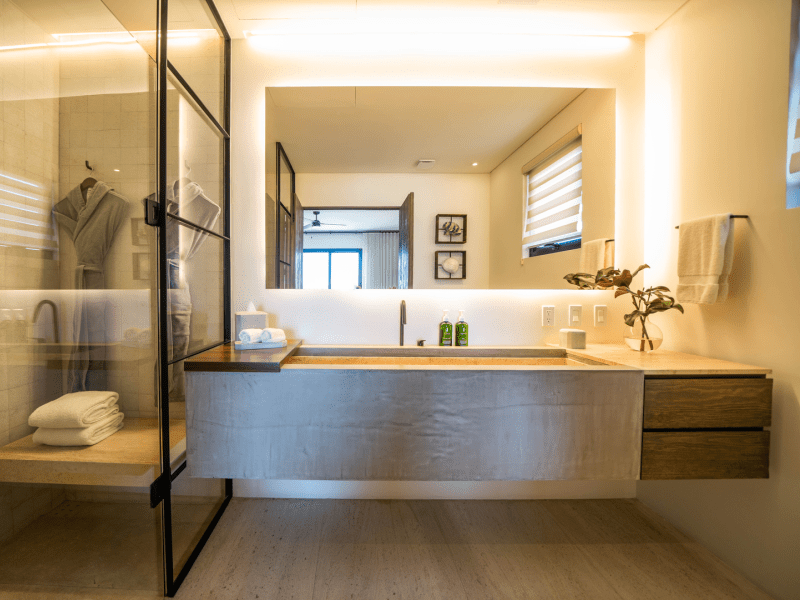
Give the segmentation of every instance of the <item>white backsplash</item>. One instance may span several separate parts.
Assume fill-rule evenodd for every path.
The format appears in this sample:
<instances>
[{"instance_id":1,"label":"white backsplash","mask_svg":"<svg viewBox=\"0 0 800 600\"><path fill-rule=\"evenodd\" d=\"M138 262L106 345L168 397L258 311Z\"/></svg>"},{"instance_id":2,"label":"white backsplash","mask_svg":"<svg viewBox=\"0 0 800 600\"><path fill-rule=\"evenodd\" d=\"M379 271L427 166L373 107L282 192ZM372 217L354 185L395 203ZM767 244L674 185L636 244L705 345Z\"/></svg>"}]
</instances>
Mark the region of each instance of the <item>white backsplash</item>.
<instances>
[{"instance_id":1,"label":"white backsplash","mask_svg":"<svg viewBox=\"0 0 800 600\"><path fill-rule=\"evenodd\" d=\"M558 342L558 330L568 327L567 314L569 304L583 305L583 320L579 328L586 330L588 343L621 343L624 326L622 315L630 310L624 299L614 299L612 292L569 290L366 290L343 291L321 290L264 290L257 298L243 298L234 289L233 312L245 310L248 302L253 299L258 309L271 313L270 325L285 329L288 337L303 340L307 344L342 344L397 345L399 338L399 310L401 299L407 303L406 345L415 345L418 339L426 339L426 345L437 345L438 326L444 309L448 309L450 320L456 322L460 308L465 310L465 319L469 325L469 345L542 345ZM594 327L592 307L596 304L608 305L608 324L603 327ZM541 305L556 305L556 327L542 327Z\"/></svg>"}]
</instances>

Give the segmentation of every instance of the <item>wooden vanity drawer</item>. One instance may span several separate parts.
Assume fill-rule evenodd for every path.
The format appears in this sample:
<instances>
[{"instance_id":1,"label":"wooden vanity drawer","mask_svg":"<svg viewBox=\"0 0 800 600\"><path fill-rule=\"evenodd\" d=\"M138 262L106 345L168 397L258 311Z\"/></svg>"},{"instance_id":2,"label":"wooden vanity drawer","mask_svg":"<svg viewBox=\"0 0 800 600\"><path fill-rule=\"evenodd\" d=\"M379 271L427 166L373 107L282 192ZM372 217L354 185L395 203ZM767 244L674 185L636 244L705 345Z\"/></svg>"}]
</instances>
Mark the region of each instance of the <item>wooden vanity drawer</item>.
<instances>
[{"instance_id":1,"label":"wooden vanity drawer","mask_svg":"<svg viewBox=\"0 0 800 600\"><path fill-rule=\"evenodd\" d=\"M710 378L706 379L645 379L643 429L694 429L749 428L770 426L773 380L762 378Z\"/></svg>"},{"instance_id":2,"label":"wooden vanity drawer","mask_svg":"<svg viewBox=\"0 0 800 600\"><path fill-rule=\"evenodd\" d=\"M769 478L769 447L770 431L703 431L681 432L643 432L641 480Z\"/></svg>"}]
</instances>

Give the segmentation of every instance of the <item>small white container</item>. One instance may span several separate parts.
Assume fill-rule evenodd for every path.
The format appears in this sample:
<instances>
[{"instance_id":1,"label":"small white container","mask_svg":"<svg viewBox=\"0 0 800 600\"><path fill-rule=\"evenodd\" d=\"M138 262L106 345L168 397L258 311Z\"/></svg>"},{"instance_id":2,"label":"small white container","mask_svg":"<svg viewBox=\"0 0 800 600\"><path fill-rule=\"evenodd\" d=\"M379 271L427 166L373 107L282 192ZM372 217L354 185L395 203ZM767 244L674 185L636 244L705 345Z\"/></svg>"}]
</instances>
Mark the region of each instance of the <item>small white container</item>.
<instances>
[{"instance_id":1,"label":"small white container","mask_svg":"<svg viewBox=\"0 0 800 600\"><path fill-rule=\"evenodd\" d=\"M565 329L561 329L559 333L559 346L563 348L572 349L585 349L586 345L586 333L584 330L567 328Z\"/></svg>"}]
</instances>

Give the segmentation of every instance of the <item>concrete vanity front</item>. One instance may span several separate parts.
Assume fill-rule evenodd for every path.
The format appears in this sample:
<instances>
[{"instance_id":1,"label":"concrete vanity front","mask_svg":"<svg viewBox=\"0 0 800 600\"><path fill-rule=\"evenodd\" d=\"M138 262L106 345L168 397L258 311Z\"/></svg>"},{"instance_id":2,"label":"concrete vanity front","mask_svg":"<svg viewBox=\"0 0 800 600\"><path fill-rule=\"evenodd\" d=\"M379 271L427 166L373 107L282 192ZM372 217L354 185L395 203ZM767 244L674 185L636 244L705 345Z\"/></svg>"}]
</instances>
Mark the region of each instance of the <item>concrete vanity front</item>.
<instances>
[{"instance_id":1,"label":"concrete vanity front","mask_svg":"<svg viewBox=\"0 0 800 600\"><path fill-rule=\"evenodd\" d=\"M409 480L418 481L733 478L768 477L772 380L766 379L769 369L667 351L645 354L606 344L573 351L550 347L479 347L459 348L367 346L303 346L296 342L277 352L236 352L226 345L186 361L188 391L187 414L187 457L190 474L200 477L321 480Z\"/></svg>"},{"instance_id":2,"label":"concrete vanity front","mask_svg":"<svg viewBox=\"0 0 800 600\"><path fill-rule=\"evenodd\" d=\"M219 362L187 362L188 399L187 408L188 469L193 476L271 479L408 480L513 480L634 479L639 476L644 375L636 368L602 365L588 359L572 359L560 348L469 349L352 347L303 347L282 362L280 373L229 372L223 368L233 359L251 362L247 352L231 354Z\"/></svg>"}]
</instances>

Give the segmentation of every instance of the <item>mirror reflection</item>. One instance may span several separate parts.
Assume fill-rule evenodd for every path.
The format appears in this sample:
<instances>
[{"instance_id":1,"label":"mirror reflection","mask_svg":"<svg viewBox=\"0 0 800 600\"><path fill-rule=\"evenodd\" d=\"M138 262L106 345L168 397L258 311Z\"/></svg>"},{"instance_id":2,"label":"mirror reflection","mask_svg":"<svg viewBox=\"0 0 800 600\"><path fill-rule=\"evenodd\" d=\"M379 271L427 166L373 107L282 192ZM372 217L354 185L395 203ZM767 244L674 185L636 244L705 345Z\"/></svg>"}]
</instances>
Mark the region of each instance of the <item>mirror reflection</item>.
<instances>
[{"instance_id":1,"label":"mirror reflection","mask_svg":"<svg viewBox=\"0 0 800 600\"><path fill-rule=\"evenodd\" d=\"M562 276L571 272L592 272L613 264L615 240L615 89L447 87L290 87L266 89L267 139L273 141L275 155L267 160L267 287L306 289L448 289L568 288Z\"/></svg>"}]
</instances>

